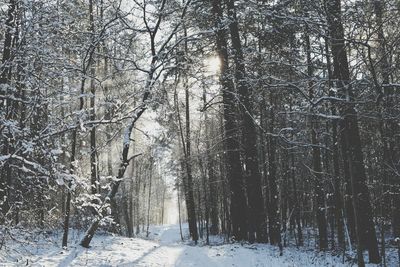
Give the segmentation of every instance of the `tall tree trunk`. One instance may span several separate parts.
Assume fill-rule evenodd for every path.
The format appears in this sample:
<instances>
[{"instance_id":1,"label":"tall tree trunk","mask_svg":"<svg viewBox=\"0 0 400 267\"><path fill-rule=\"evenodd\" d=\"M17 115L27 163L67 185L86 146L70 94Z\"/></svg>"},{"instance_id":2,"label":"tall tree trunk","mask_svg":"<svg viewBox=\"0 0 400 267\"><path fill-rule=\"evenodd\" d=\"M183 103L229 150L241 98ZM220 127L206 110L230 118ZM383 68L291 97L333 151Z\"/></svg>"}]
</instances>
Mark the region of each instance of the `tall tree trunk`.
<instances>
[{"instance_id":1,"label":"tall tree trunk","mask_svg":"<svg viewBox=\"0 0 400 267\"><path fill-rule=\"evenodd\" d=\"M84 97L87 71L89 67L93 67L92 61L96 47L92 45L88 49L88 57L87 62L83 62L82 71L82 76L80 88L79 105L79 114L83 111L84 107ZM68 184L64 218L64 229L62 245L63 247L67 247L68 234L69 228L70 211L71 193L72 181L69 181ZM70 162L70 174L73 175L75 170L76 148L78 139L77 136L78 131L76 127L72 132L72 148ZM89 21L93 23L93 5L92 0L90 0L89 5ZM93 164L91 155L91 175L93 175L92 170L96 170L96 163ZM96 193L93 189L93 183L90 191ZM80 118L77 118L77 123L80 123ZM96 161L94 153L94 163ZM94 33L94 27L91 32ZM94 136L93 136L95 141L95 134ZM92 142L90 147L92 148ZM92 133L91 138L92 140ZM91 153L92 156L92 149ZM93 86L94 89L94 83Z\"/></svg>"},{"instance_id":2,"label":"tall tree trunk","mask_svg":"<svg viewBox=\"0 0 400 267\"><path fill-rule=\"evenodd\" d=\"M230 190L230 216L232 228L232 234L236 240L242 240L247 238L246 212L247 208L246 201L244 183L242 173L242 166L240 158L240 143L238 139L237 132L235 95L236 95L232 81L229 77L228 50L227 49L226 33L224 29L223 21L224 19L221 4L221 0L212 0L212 10L214 18L214 23L216 30L216 38L217 54L221 62L220 75L220 82L222 87L222 91L224 114L224 118L223 122L224 126L226 157L225 156L226 165L225 169L229 184Z\"/></svg>"},{"instance_id":3,"label":"tall tree trunk","mask_svg":"<svg viewBox=\"0 0 400 267\"><path fill-rule=\"evenodd\" d=\"M292 178L293 191L294 199L294 214L293 214L296 225L297 230L298 246L303 246L304 244L303 239L303 235L301 221L301 211L300 200L298 196L299 192L297 188L296 174L296 170L294 156L295 158L293 151L291 154L292 170L291 174Z\"/></svg>"},{"instance_id":4,"label":"tall tree trunk","mask_svg":"<svg viewBox=\"0 0 400 267\"><path fill-rule=\"evenodd\" d=\"M314 188L316 216L317 223L318 227L319 239L319 249L323 251L328 248L327 227L327 223L325 215L325 196L323 188L321 159L320 150L318 146L316 135L316 128L312 126L311 131L311 141L313 145L312 152L313 150L312 162L313 160L313 175L315 180L314 183ZM316 118L315 117L310 119L312 120Z\"/></svg>"},{"instance_id":5,"label":"tall tree trunk","mask_svg":"<svg viewBox=\"0 0 400 267\"><path fill-rule=\"evenodd\" d=\"M261 129L259 134L260 138L260 142L261 148L260 154L262 174L262 178L264 191L264 204L266 212L265 217L266 222L268 221L269 215L270 204L269 201L269 193L268 174L269 176L267 165L266 146L266 139L263 133L263 131L267 129L267 124L265 116L266 110L266 100L265 102L266 95L264 92L262 98L259 108L260 108L260 121ZM265 238L267 243L269 238L269 233L268 234ZM266 228L268 227L265 223L264 226Z\"/></svg>"},{"instance_id":6,"label":"tall tree trunk","mask_svg":"<svg viewBox=\"0 0 400 267\"><path fill-rule=\"evenodd\" d=\"M67 187L67 195L65 207L64 222L63 231L62 247L67 247L68 240L69 226L70 214L70 210L72 194L71 189L72 191L73 180L72 175L74 175L76 162L75 161L77 152L76 148L78 140L78 131L76 127L72 132L71 150L70 165L70 173L71 177ZM84 106L84 96L86 79L84 76L81 81L80 93L79 100L79 113L83 112ZM76 122L79 123L79 117ZM85 71L85 66L84 69Z\"/></svg>"},{"instance_id":7,"label":"tall tree trunk","mask_svg":"<svg viewBox=\"0 0 400 267\"><path fill-rule=\"evenodd\" d=\"M368 250L369 254L369 261L372 263L379 263L380 261L378 246L372 215L372 210L369 193L366 183L366 174L363 160L362 147L358 125L357 113L355 109L353 94L350 81L350 74L346 50L344 40L344 31L341 18L341 4L340 0L325 0L328 24L331 40L331 45L333 64L333 77L337 84L339 96L345 101L340 101L339 109L342 119L340 122L340 128L349 162L349 170L352 188L352 193L355 216L356 232L358 247L358 257L359 265L363 266L362 248L365 246Z\"/></svg>"},{"instance_id":8,"label":"tall tree trunk","mask_svg":"<svg viewBox=\"0 0 400 267\"><path fill-rule=\"evenodd\" d=\"M154 161L153 163L153 159L151 156L149 163L150 164L149 169L149 186L148 197L147 214L147 222L146 237L150 236L149 235L150 216L151 205L152 181L153 171L153 167Z\"/></svg>"},{"instance_id":9,"label":"tall tree trunk","mask_svg":"<svg viewBox=\"0 0 400 267\"><path fill-rule=\"evenodd\" d=\"M63 231L62 248L66 248L68 244L69 225L71 206L72 188L73 182L69 180L67 188L67 193L65 207L64 220ZM77 138L77 130L72 131L72 138L70 164L70 175L74 175L75 165L76 148Z\"/></svg>"},{"instance_id":10,"label":"tall tree trunk","mask_svg":"<svg viewBox=\"0 0 400 267\"><path fill-rule=\"evenodd\" d=\"M122 204L123 214L126 226L126 234L128 237L132 237L133 236L132 221L132 217L130 217L129 210L128 197L128 193L126 189L125 183L122 183L122 192L123 196L121 200Z\"/></svg>"},{"instance_id":11,"label":"tall tree trunk","mask_svg":"<svg viewBox=\"0 0 400 267\"><path fill-rule=\"evenodd\" d=\"M182 231L181 216L181 212L180 195L180 188L179 190L180 185L178 183L176 186L177 190L177 194L178 210L178 220L180 232L180 236L182 241L184 240Z\"/></svg>"},{"instance_id":12,"label":"tall tree trunk","mask_svg":"<svg viewBox=\"0 0 400 267\"><path fill-rule=\"evenodd\" d=\"M5 22L5 27L4 42L0 72L0 87L2 95L6 96L12 93L12 90L6 85L10 85L11 72L12 66L12 57L11 53L13 40L13 33L16 27L15 23L16 17L16 12L17 4L15 0L10 0L8 5L7 18ZM10 208L9 200L10 198L10 191L9 193L11 178L11 167L8 161L6 161L0 171L0 207L2 215L0 218L0 223L3 223ZM11 139L8 133L7 137L2 140L2 155L7 155L11 153L10 142ZM6 119L8 119L11 113L10 110L11 105L10 100L6 98L5 100L1 99L0 102L0 106L5 107Z\"/></svg>"},{"instance_id":13,"label":"tall tree trunk","mask_svg":"<svg viewBox=\"0 0 400 267\"><path fill-rule=\"evenodd\" d=\"M138 165L136 173L135 194L135 204L136 228L136 235L139 234L140 230L140 197L141 179L141 172Z\"/></svg>"},{"instance_id":14,"label":"tall tree trunk","mask_svg":"<svg viewBox=\"0 0 400 267\"><path fill-rule=\"evenodd\" d=\"M323 178L322 171L321 154L317 138L317 125L318 121L316 115L312 115L316 112L311 108L310 123L311 128L310 130L311 134L312 154L312 158L313 166L312 175L314 179L314 192L315 206L316 220L318 228L319 244L319 248L322 252L328 248L327 223L325 213L325 196L323 186ZM311 50L310 39L307 28L305 34L305 38L307 61L307 67L308 77L310 80L309 85L309 95L310 99L314 98L313 86L315 86L311 80L313 77L313 63L311 57Z\"/></svg>"},{"instance_id":15,"label":"tall tree trunk","mask_svg":"<svg viewBox=\"0 0 400 267\"><path fill-rule=\"evenodd\" d=\"M275 136L269 135L268 140L268 150L269 172L268 176L269 194L269 235L270 243L273 245L278 244L281 248L281 237L280 233L281 227L280 222L278 216L279 213L278 200L277 175L277 160L276 155L277 145L277 141ZM269 125L269 132L273 133L275 125L275 109L277 102L277 96L271 92L270 95L270 101L271 105L269 115L270 120Z\"/></svg>"},{"instance_id":16,"label":"tall tree trunk","mask_svg":"<svg viewBox=\"0 0 400 267\"><path fill-rule=\"evenodd\" d=\"M185 86L185 108L186 128L185 126L186 132L186 159L185 161L186 167L188 198L187 203L189 210L188 216L189 218L189 224L192 230L191 232L192 238L197 245L198 237L198 233L196 221L196 215L194 199L193 182L191 160L192 162L191 153L191 138L190 117L190 113L189 88L188 84L187 77L185 77L184 88ZM187 51L187 47L185 50Z\"/></svg>"},{"instance_id":17,"label":"tall tree trunk","mask_svg":"<svg viewBox=\"0 0 400 267\"><path fill-rule=\"evenodd\" d=\"M333 172L334 201L335 205L335 224L337 228L337 235L339 248L344 252L346 247L345 246L344 224L344 220L343 216L344 212L341 189L340 169L339 160L338 137L338 120L333 118L332 123L332 150ZM328 83L329 91L329 96L334 97L336 93L331 89L332 81L332 72L331 59L329 49L329 39L325 37L325 50L327 66ZM330 109L333 116L336 116L337 114L335 105L332 104Z\"/></svg>"},{"instance_id":18,"label":"tall tree trunk","mask_svg":"<svg viewBox=\"0 0 400 267\"><path fill-rule=\"evenodd\" d=\"M397 169L400 170L400 165L398 162L398 152L399 146L396 140L395 134L398 133L399 128L395 121L394 116L395 112L394 107L395 100L394 98L395 94L393 86L390 86L390 66L388 57L386 40L384 32L383 11L384 13L384 2L382 1L373 0L374 10L377 29L377 35L378 39L380 60L378 65L381 76L382 84L376 84L381 95L378 98L377 102L381 120L379 126L381 134L382 143L383 173L384 178L382 182L382 186L390 184L391 197L390 201L392 206L392 226L394 238L400 236L400 188L399 175L395 173ZM383 196L382 206L384 207L389 205L387 196ZM373 73L375 78L377 75ZM384 187L384 191L388 190Z\"/></svg>"},{"instance_id":19,"label":"tall tree trunk","mask_svg":"<svg viewBox=\"0 0 400 267\"><path fill-rule=\"evenodd\" d=\"M216 235L219 231L218 208L217 178L214 169L214 163L211 154L211 147L210 140L211 136L210 129L210 123L212 127L212 121L209 121L208 115L208 111L206 109L204 112L205 130L206 142L205 140L206 146L206 162L207 168L208 178L209 198L208 196L210 206L209 210L210 220L211 221L210 232L212 235ZM207 103L206 89L204 86L203 91L203 101L205 107Z\"/></svg>"},{"instance_id":20,"label":"tall tree trunk","mask_svg":"<svg viewBox=\"0 0 400 267\"><path fill-rule=\"evenodd\" d=\"M196 220L195 201L194 199L193 184L191 154L191 147L190 124L190 111L189 90L187 82L187 78L185 77L184 85L185 93L185 117L186 121L185 130L185 134L184 132L181 118L180 114L179 103L177 92L175 87L174 99L178 117L179 129L181 140L182 148L184 156L184 160L182 163L182 171L185 170L185 175L186 179L183 180L184 189L186 204L188 219L189 227L189 231L192 239L197 245L198 237L198 232ZM177 87L179 83L179 78L176 85ZM186 134L186 140L184 139ZM186 73L183 75L187 75Z\"/></svg>"},{"instance_id":21,"label":"tall tree trunk","mask_svg":"<svg viewBox=\"0 0 400 267\"><path fill-rule=\"evenodd\" d=\"M253 117L253 108L251 102L251 93L247 78L244 59L240 37L235 5L235 0L227 0L228 14L231 23L229 25L231 38L231 42L234 54L235 70L235 79L240 101L239 106L241 118L242 133L244 150L244 178L246 182L248 202L248 237L250 242L265 242L265 238L266 234L263 228L265 219L262 194L261 185L261 177L259 167L257 145L257 137L256 126Z\"/></svg>"},{"instance_id":22,"label":"tall tree trunk","mask_svg":"<svg viewBox=\"0 0 400 267\"><path fill-rule=\"evenodd\" d=\"M164 188L163 187L162 198L161 213L161 219L160 223L163 225L164 224L164 220L165 206L165 200L166 190L168 189Z\"/></svg>"},{"instance_id":23,"label":"tall tree trunk","mask_svg":"<svg viewBox=\"0 0 400 267\"><path fill-rule=\"evenodd\" d=\"M90 158L91 180L91 193L95 195L98 191L98 186L97 182L98 178L97 171L96 152L96 127L92 126L90 130ZM93 55L89 63L90 69L90 94L91 92L90 101L90 115L89 117L92 122L96 119L95 104L95 97L96 91L95 84L96 66L93 61ZM95 31L93 10L94 8L93 0L89 0L89 23L90 31L92 35L91 39L92 41L92 46L95 41Z\"/></svg>"}]
</instances>

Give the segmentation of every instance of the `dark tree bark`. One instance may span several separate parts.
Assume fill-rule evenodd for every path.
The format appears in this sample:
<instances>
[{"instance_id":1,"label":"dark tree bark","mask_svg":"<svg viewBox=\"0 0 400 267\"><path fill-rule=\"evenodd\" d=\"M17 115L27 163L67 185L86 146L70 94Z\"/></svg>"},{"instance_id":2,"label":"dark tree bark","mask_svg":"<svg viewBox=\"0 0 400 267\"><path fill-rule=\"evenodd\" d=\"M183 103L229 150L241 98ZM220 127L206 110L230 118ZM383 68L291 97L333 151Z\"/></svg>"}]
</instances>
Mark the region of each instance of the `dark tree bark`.
<instances>
[{"instance_id":1,"label":"dark tree bark","mask_svg":"<svg viewBox=\"0 0 400 267\"><path fill-rule=\"evenodd\" d=\"M179 194L180 190L180 185L178 184L176 185L177 193L178 210L178 218L180 233L181 240L184 241L183 235L182 232L181 215L181 211L180 196L180 192Z\"/></svg>"},{"instance_id":2,"label":"dark tree bark","mask_svg":"<svg viewBox=\"0 0 400 267\"><path fill-rule=\"evenodd\" d=\"M139 168L139 166L137 166L135 184L135 207L136 225L136 235L139 234L140 230L140 197L141 179L141 172Z\"/></svg>"},{"instance_id":3,"label":"dark tree bark","mask_svg":"<svg viewBox=\"0 0 400 267\"><path fill-rule=\"evenodd\" d=\"M82 71L83 77L81 80L79 102L79 113L83 112L84 106L84 98L86 81L87 81L86 75L89 69L90 69L91 74L95 75L95 66L92 62L96 48L95 44L91 44L88 49L87 54L88 56L87 61L83 61ZM91 176L91 192L96 194L97 168L96 160L95 141L96 137L95 132L93 127L90 136L90 142L91 154L90 158ZM71 193L72 181L69 181L68 184L64 218L64 229L62 245L63 247L67 247L68 234L69 228L70 211ZM76 149L78 139L77 137L78 129L74 128L72 135L72 148L70 162L70 174L73 175L75 169ZM94 34L93 7L92 0L90 0L89 5L89 21L91 25L92 34ZM93 121L95 119L94 106L94 94L90 101L90 105L93 106L93 111L90 112L90 117ZM92 76L91 85L91 93L95 93L94 81ZM77 123L79 123L79 118L77 118ZM93 177L96 179L93 182Z\"/></svg>"},{"instance_id":4,"label":"dark tree bark","mask_svg":"<svg viewBox=\"0 0 400 267\"><path fill-rule=\"evenodd\" d=\"M150 216L151 204L152 183L153 171L153 159L151 156L149 163L149 185L147 209L147 222L146 237L150 236L149 235Z\"/></svg>"},{"instance_id":5,"label":"dark tree bark","mask_svg":"<svg viewBox=\"0 0 400 267\"><path fill-rule=\"evenodd\" d=\"M313 109L311 109L310 121L311 128L310 130L311 134L312 154L312 158L313 166L312 175L314 179L314 188L315 208L316 220L318 228L319 244L319 248L322 252L328 248L327 223L325 213L325 195L323 187L323 178L322 171L321 154L317 137L318 122ZM307 61L307 70L308 78L311 79L313 78L313 63L311 57L311 51L310 38L306 28L305 38ZM310 99L314 98L313 86L314 86L313 82L310 79L309 86L309 95Z\"/></svg>"},{"instance_id":6,"label":"dark tree bark","mask_svg":"<svg viewBox=\"0 0 400 267\"><path fill-rule=\"evenodd\" d=\"M395 90L390 84L390 65L388 57L388 52L384 30L385 23L383 19L384 11L384 1L373 0L374 11L377 29L377 34L379 46L379 53L380 59L378 67L380 73L381 83L379 83L373 62L370 62L372 70L371 71L376 80L376 86L379 94L377 102L380 115L380 125L379 125L382 142L383 174L382 186L386 192L385 185L390 184L390 200L392 207L392 228L394 237L400 236L400 188L399 175L395 172L400 169L400 165L398 160L399 156L398 152L399 148L398 141L395 136L399 132L399 128L394 118L396 113L394 109L395 99ZM383 196L382 206L389 206L388 198Z\"/></svg>"},{"instance_id":7,"label":"dark tree bark","mask_svg":"<svg viewBox=\"0 0 400 267\"><path fill-rule=\"evenodd\" d=\"M359 130L357 114L354 103L354 95L352 91L350 80L350 74L346 50L344 40L344 31L341 19L341 4L340 0L325 0L328 24L331 40L331 46L333 65L333 77L339 90L338 89L339 96L344 100L339 103L339 111L342 118L340 125L341 134L344 141L344 148L348 158L349 164L349 170L351 182L353 203L355 214L356 233L358 246L358 257L359 265L363 266L362 248L367 247L369 254L369 261L372 263L379 263L380 261L378 246L372 215L372 210L369 193L366 183L366 174L363 160L362 147Z\"/></svg>"},{"instance_id":8,"label":"dark tree bark","mask_svg":"<svg viewBox=\"0 0 400 267\"><path fill-rule=\"evenodd\" d=\"M267 149L266 138L264 135L263 131L267 129L267 124L265 116L266 110L266 103L265 99L267 94L263 94L262 99L259 106L260 111L260 121L261 129L259 133L260 145L261 146L260 153L261 164L260 168L262 171L263 191L264 201L263 201L266 212L265 215L265 222L268 222L270 205L269 200L269 193L268 174L269 176L268 169L266 151ZM267 243L269 240L269 233L265 236ZM263 227L268 228L267 223L265 223Z\"/></svg>"},{"instance_id":9,"label":"dark tree bark","mask_svg":"<svg viewBox=\"0 0 400 267\"><path fill-rule=\"evenodd\" d=\"M227 44L226 35L222 22L224 18L222 10L221 0L212 0L212 13L213 11L216 38L217 54L221 62L220 75L220 81L222 88L224 115L224 128L226 156L226 176L228 180L230 189L230 216L232 228L232 234L236 240L240 240L247 239L246 211L247 209L244 184L240 156L240 143L238 139L237 132L235 95L236 95L232 81L229 77L229 69Z\"/></svg>"},{"instance_id":10,"label":"dark tree bark","mask_svg":"<svg viewBox=\"0 0 400 267\"><path fill-rule=\"evenodd\" d=\"M206 146L206 161L208 178L209 198L208 196L210 206L209 210L210 222L211 223L210 230L210 234L215 235L219 233L218 207L218 201L217 180L217 176L214 169L215 167L211 153L211 144L210 139L212 136L210 132L210 123L212 126L212 121L209 120L208 116L208 112L206 109L204 112L205 129L206 141L205 140ZM206 90L204 86L203 91L203 101L205 107L207 104ZM208 206L208 202L206 205Z\"/></svg>"},{"instance_id":11,"label":"dark tree bark","mask_svg":"<svg viewBox=\"0 0 400 267\"><path fill-rule=\"evenodd\" d=\"M253 108L251 102L251 93L249 85L246 79L248 78L246 72L244 59L239 31L239 25L236 15L235 0L227 0L228 14L231 23L229 25L235 65L235 79L240 101L239 107L241 118L243 150L244 150L244 178L246 182L248 203L248 237L250 242L265 242L266 233L264 227L264 211L261 187L261 176L259 168L257 145L257 132L253 117Z\"/></svg>"},{"instance_id":12,"label":"dark tree bark","mask_svg":"<svg viewBox=\"0 0 400 267\"><path fill-rule=\"evenodd\" d=\"M91 180L91 193L95 195L98 191L98 183L97 164L96 157L97 159L96 138L96 127L92 126L90 130L90 158ZM90 94L91 92L90 100L90 104L89 117L92 122L96 119L95 104L96 90L95 83L96 67L93 61L93 55L88 63L90 67ZM93 0L89 0L89 23L90 31L92 35L92 43L95 43L95 31L93 10L94 8Z\"/></svg>"},{"instance_id":13,"label":"dark tree bark","mask_svg":"<svg viewBox=\"0 0 400 267\"><path fill-rule=\"evenodd\" d=\"M276 154L277 146L277 140L275 136L269 135L268 142L268 150L269 172L268 178L269 192L269 215L268 213L269 221L269 240L272 245L277 245L281 246L281 237L280 233L281 227L280 222L278 216L279 211L278 202L277 174L277 158ZM269 132L273 133L275 125L275 110L277 103L276 96L274 93L270 93L270 99L271 105L269 115L270 120L269 125Z\"/></svg>"},{"instance_id":14,"label":"dark tree bark","mask_svg":"<svg viewBox=\"0 0 400 267\"><path fill-rule=\"evenodd\" d=\"M122 183L122 191L123 196L121 200L122 204L123 214L126 226L126 233L128 237L132 237L133 235L132 221L132 217L130 215L129 210L128 197L129 195L127 191L124 183ZM111 208L115 208L112 206L111 206ZM112 201L111 204L112 205Z\"/></svg>"},{"instance_id":15,"label":"dark tree bark","mask_svg":"<svg viewBox=\"0 0 400 267\"><path fill-rule=\"evenodd\" d=\"M333 174L333 186L334 190L333 194L335 209L334 211L335 215L335 224L337 228L337 235L339 248L344 252L346 247L345 245L344 224L344 209L342 197L341 186L340 166L339 161L339 156L338 125L338 119L333 119L331 123L332 133L332 152ZM325 37L325 50L327 66L327 71L329 92L329 96L335 97L335 93L332 89L332 70L330 53L329 48L329 39ZM337 115L336 106L332 103L330 109L333 116Z\"/></svg>"},{"instance_id":16,"label":"dark tree bark","mask_svg":"<svg viewBox=\"0 0 400 267\"><path fill-rule=\"evenodd\" d=\"M62 247L67 247L68 243L69 224L70 216L70 212L72 193L71 193L73 182L71 177L67 187L67 195L65 207L64 222L63 231ZM74 175L75 169L75 161L77 152L76 148L78 140L78 131L76 127L72 132L71 150L70 165L70 175ZM79 100L79 114L84 108L84 98L86 78L84 77L81 81L80 93ZM84 66L84 73L86 69ZM79 117L77 121L79 124Z\"/></svg>"},{"instance_id":17,"label":"dark tree bark","mask_svg":"<svg viewBox=\"0 0 400 267\"><path fill-rule=\"evenodd\" d=\"M187 187L188 199L187 199L189 223L191 230L191 234L192 238L197 245L198 237L198 233L196 219L196 213L194 199L193 185L193 181L191 161L192 161L191 154L191 137L190 130L191 132L190 123L190 119L189 87L186 80L185 85L185 109L186 125L185 130L186 128L186 156L185 163L186 167L187 183Z\"/></svg>"},{"instance_id":18,"label":"dark tree bark","mask_svg":"<svg viewBox=\"0 0 400 267\"><path fill-rule=\"evenodd\" d=\"M311 133L311 139L313 145L312 152L313 150L312 157L313 165L314 187L314 191L316 208L316 218L318 227L319 239L319 249L323 251L328 248L327 227L327 223L325 215L325 196L323 188L321 159L320 150L318 146L316 135L316 129L312 126Z\"/></svg>"},{"instance_id":19,"label":"dark tree bark","mask_svg":"<svg viewBox=\"0 0 400 267\"><path fill-rule=\"evenodd\" d=\"M292 170L291 174L292 178L293 191L294 207L294 212L293 216L296 224L298 241L297 242L298 246L302 246L304 245L302 228L301 221L301 211L300 200L298 196L299 192L297 188L297 183L296 178L297 176L295 172L296 172L295 161L294 157L295 157L293 152L291 153L291 157L292 167L291 165Z\"/></svg>"},{"instance_id":20,"label":"dark tree bark","mask_svg":"<svg viewBox=\"0 0 400 267\"><path fill-rule=\"evenodd\" d=\"M335 210L334 209L335 217L335 224L337 228L337 235L339 248L344 252L346 247L345 245L344 224L344 210L341 191L340 187L341 183L340 174L338 136L338 119L333 119L331 124L332 130L332 151L333 173L334 200ZM328 38L325 38L325 50L327 66L328 83L329 91L329 96L334 97L336 93L331 89L332 81L332 72L331 59L329 49L329 42ZM332 103L330 111L333 116L337 115L336 107Z\"/></svg>"},{"instance_id":21,"label":"dark tree bark","mask_svg":"<svg viewBox=\"0 0 400 267\"><path fill-rule=\"evenodd\" d=\"M72 181L69 181L68 183L66 200L65 207L64 220L63 231L62 248L67 247L68 243L69 225L70 215L71 209L72 187ZM70 174L72 175L74 174L75 166L74 167L75 162L76 152L77 134L77 130L72 131L72 138L70 164ZM83 109L83 104L82 107Z\"/></svg>"},{"instance_id":22,"label":"dark tree bark","mask_svg":"<svg viewBox=\"0 0 400 267\"><path fill-rule=\"evenodd\" d=\"M11 63L10 61L12 57L11 53L12 47L13 37L14 37L13 33L15 29L16 25L15 26L16 14L15 15L17 4L15 0L10 0L8 5L7 18L5 22L4 45L3 44L2 59L0 73L0 85L8 84L11 70ZM1 88L2 92L4 90L3 86Z\"/></svg>"},{"instance_id":23,"label":"dark tree bark","mask_svg":"<svg viewBox=\"0 0 400 267\"><path fill-rule=\"evenodd\" d=\"M182 171L185 170L183 185L184 192L188 217L189 229L190 235L193 241L197 244L198 238L198 232L196 220L195 200L194 199L193 183L191 155L191 146L190 123L190 111L189 90L187 82L187 77L184 78L185 100L185 134L183 127L180 113L178 95L175 87L174 100L178 118L180 136L184 159L182 163ZM176 86L180 83L178 78ZM187 76L187 73L183 74Z\"/></svg>"},{"instance_id":24,"label":"dark tree bark","mask_svg":"<svg viewBox=\"0 0 400 267\"><path fill-rule=\"evenodd\" d=\"M8 5L7 18L5 22L4 44L2 54L2 58L0 72L0 93L5 96L12 94L12 90L8 86L10 84L12 65L12 53L11 55L14 34L13 33L16 27L16 14L17 4L15 0L10 0ZM4 222L6 214L7 214L10 208L10 198L11 174L12 176L10 162L7 160L2 167L0 171L0 194L1 206L0 206L2 215L0 218L0 223ZM10 142L12 139L9 133L2 141L2 155L8 155L12 151ZM0 101L0 106L5 108L6 119L9 119L11 114L10 109L12 105L9 99L3 100L3 97Z\"/></svg>"}]
</instances>

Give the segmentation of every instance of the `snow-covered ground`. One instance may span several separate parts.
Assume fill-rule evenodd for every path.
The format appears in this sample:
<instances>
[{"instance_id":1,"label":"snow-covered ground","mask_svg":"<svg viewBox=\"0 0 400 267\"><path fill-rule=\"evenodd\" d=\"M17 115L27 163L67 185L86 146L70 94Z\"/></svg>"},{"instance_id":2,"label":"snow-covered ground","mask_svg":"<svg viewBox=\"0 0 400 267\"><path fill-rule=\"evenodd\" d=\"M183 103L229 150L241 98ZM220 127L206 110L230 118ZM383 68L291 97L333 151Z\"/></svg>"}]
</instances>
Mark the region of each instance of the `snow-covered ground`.
<instances>
[{"instance_id":1,"label":"snow-covered ground","mask_svg":"<svg viewBox=\"0 0 400 267\"><path fill-rule=\"evenodd\" d=\"M151 227L151 233L148 239L140 238L130 238L108 235L96 235L93 240L91 249L84 249L77 244L81 234L76 234L72 236L73 241L67 251L60 248L60 237L53 234L47 236L40 234L33 240L22 234L15 235L16 240L8 240L0 251L0 266L107 266L179 266L184 267L197 266L201 267L224 266L241 266L245 267L258 266L270 267L343 266L356 266L348 262L343 264L340 257L334 257L327 253L316 253L310 250L299 250L295 248L285 248L284 255L280 257L278 249L270 245L228 244L218 244L218 237L214 241L215 245L211 246L201 245L194 246L180 241L179 226L175 225L166 225Z\"/></svg>"}]
</instances>

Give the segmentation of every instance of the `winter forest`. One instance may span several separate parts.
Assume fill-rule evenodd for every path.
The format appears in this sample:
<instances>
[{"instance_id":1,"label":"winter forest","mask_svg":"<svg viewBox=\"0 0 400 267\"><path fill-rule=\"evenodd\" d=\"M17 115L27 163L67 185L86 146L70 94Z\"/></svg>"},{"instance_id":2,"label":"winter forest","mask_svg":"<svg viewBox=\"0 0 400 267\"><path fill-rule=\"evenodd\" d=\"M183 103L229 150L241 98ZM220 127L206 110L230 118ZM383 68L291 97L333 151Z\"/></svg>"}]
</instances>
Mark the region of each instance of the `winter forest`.
<instances>
[{"instance_id":1,"label":"winter forest","mask_svg":"<svg viewBox=\"0 0 400 267\"><path fill-rule=\"evenodd\" d=\"M0 0L0 266L351 266L400 266L400 0L53 0Z\"/></svg>"}]
</instances>

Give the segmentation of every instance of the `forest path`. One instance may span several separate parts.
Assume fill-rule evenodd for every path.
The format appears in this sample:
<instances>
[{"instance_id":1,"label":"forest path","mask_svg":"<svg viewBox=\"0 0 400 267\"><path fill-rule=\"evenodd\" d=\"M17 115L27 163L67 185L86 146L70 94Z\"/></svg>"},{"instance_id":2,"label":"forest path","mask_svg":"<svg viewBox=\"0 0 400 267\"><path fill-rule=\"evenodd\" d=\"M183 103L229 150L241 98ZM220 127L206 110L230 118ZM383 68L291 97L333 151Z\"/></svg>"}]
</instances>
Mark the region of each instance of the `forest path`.
<instances>
[{"instance_id":1,"label":"forest path","mask_svg":"<svg viewBox=\"0 0 400 267\"><path fill-rule=\"evenodd\" d=\"M40 243L36 249L32 247L29 248L31 255L19 259L19 263L26 263L28 259L28 266L56 266L60 267L73 266L100 266L104 267L113 266L118 266L125 267L132 266L147 267L158 266L168 267L177 266L184 267L197 266L201 267L224 266L269 266L273 267L288 266L296 266L294 265L282 265L281 260L274 262L270 260L266 260L265 255L261 257L260 252L255 248L246 248L238 244L234 244L213 246L199 245L195 246L181 241L179 225L163 225L150 227L150 234L148 238L129 238L116 236L102 235L96 235L93 239L91 248L85 249L76 244L71 246L65 251L54 246L50 247ZM183 233L186 237L188 233L187 225L183 225ZM221 241L215 238L216 242ZM80 239L76 238L76 242ZM21 266L17 264L14 266Z\"/></svg>"},{"instance_id":2,"label":"forest path","mask_svg":"<svg viewBox=\"0 0 400 267\"><path fill-rule=\"evenodd\" d=\"M183 267L197 266L202 267L215 267L236 266L251 267L255 266L272 267L296 267L319 266L352 266L348 263L342 265L339 258L333 257L328 254L318 253L305 249L301 251L294 248L285 249L283 258L279 256L279 252L277 248L269 245L261 244L252 245L248 244L222 244L221 240L216 237L212 237L213 246L206 245L202 242L195 246L190 243L181 241L179 230L179 225L164 225L150 227L150 234L148 238L130 238L97 234L93 239L91 248L85 249L78 245L81 234L74 237L68 250L62 250L59 245L59 236L53 236L30 243L10 244L6 250L0 250L0 266L56 266L60 267L73 266L99 266L106 267L110 266L135 267L170 267L174 266ZM188 230L185 224L182 232L187 236Z\"/></svg>"},{"instance_id":3,"label":"forest path","mask_svg":"<svg viewBox=\"0 0 400 267\"><path fill-rule=\"evenodd\" d=\"M183 267L196 266L202 267L223 266L294 266L292 265L282 265L282 262L270 262L266 261L265 257L254 256L258 254L254 248L245 248L239 245L224 245L212 246L200 245L194 246L191 242L187 243L182 242L180 235L179 225L164 225L162 226L153 226L150 231L149 239L133 239L137 242L150 242L153 246L143 251L142 255L135 260L119 265L120 266L179 266ZM183 225L183 235L188 236L188 230L187 225ZM213 240L216 243L222 241L217 238Z\"/></svg>"}]
</instances>

